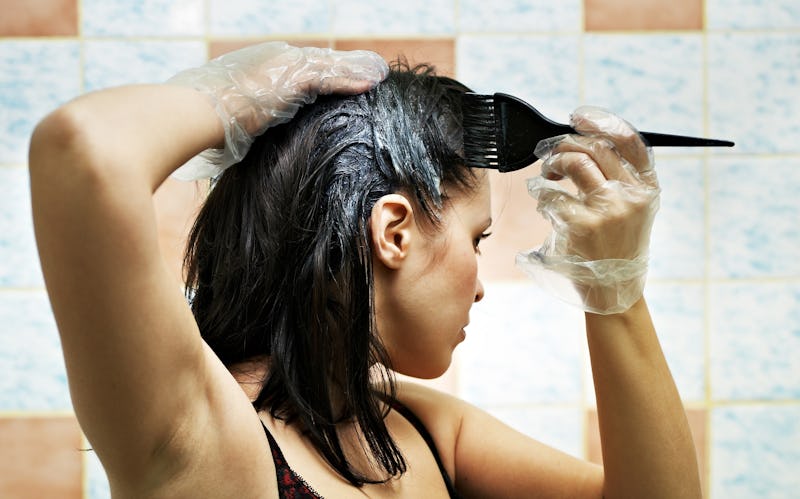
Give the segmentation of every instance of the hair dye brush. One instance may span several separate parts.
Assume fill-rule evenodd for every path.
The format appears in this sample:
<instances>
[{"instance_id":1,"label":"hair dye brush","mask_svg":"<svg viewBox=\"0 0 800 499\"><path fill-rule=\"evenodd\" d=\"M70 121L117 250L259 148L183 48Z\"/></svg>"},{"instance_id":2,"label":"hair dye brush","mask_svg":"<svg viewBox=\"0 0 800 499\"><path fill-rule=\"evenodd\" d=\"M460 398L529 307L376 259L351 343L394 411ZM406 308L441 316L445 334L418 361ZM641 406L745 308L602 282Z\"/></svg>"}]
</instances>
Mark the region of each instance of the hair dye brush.
<instances>
[{"instance_id":1,"label":"hair dye brush","mask_svg":"<svg viewBox=\"0 0 800 499\"><path fill-rule=\"evenodd\" d=\"M462 98L464 153L467 166L496 169L503 173L518 170L530 165L536 161L535 148L540 140L559 135L577 133L572 127L549 120L528 103L516 97L501 93L486 95L471 93L465 93ZM731 147L735 144L730 141L675 135L647 132L639 132L649 146L696 147Z\"/></svg>"}]
</instances>

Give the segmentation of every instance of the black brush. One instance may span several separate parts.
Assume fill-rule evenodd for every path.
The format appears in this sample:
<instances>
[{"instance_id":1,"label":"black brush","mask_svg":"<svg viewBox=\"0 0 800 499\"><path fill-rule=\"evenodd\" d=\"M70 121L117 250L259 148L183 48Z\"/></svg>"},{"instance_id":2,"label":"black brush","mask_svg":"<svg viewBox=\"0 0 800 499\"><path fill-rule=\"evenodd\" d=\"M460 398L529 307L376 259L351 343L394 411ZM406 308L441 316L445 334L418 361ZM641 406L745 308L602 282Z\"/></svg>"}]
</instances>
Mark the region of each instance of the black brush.
<instances>
[{"instance_id":1,"label":"black brush","mask_svg":"<svg viewBox=\"0 0 800 499\"><path fill-rule=\"evenodd\" d=\"M471 93L465 93L462 98L464 153L467 166L496 169L503 173L518 170L533 164L538 159L533 151L540 140L560 135L577 133L572 127L552 121L544 116L528 103L516 97L501 93L486 95ZM649 146L698 147L731 147L735 144L729 141L649 132L639 132Z\"/></svg>"}]
</instances>

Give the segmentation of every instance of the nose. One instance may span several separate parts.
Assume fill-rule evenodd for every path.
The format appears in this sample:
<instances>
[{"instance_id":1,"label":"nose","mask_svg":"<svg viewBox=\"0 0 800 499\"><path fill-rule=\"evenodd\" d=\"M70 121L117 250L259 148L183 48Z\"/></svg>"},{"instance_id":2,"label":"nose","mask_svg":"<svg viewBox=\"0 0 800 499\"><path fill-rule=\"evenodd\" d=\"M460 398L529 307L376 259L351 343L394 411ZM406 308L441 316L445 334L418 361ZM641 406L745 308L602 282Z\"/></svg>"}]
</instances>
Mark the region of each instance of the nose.
<instances>
[{"instance_id":1,"label":"nose","mask_svg":"<svg viewBox=\"0 0 800 499\"><path fill-rule=\"evenodd\" d=\"M484 296L485 293L483 285L480 279L476 279L476 286L474 302L478 302L482 300Z\"/></svg>"}]
</instances>

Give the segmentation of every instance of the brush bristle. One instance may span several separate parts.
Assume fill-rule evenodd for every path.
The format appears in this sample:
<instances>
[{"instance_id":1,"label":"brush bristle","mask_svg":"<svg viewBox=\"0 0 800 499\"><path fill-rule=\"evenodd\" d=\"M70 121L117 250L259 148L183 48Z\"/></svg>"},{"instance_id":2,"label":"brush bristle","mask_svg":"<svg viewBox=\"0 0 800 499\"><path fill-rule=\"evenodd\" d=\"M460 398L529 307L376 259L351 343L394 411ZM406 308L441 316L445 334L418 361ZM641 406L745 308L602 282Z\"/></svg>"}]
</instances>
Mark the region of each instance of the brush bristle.
<instances>
[{"instance_id":1,"label":"brush bristle","mask_svg":"<svg viewBox=\"0 0 800 499\"><path fill-rule=\"evenodd\" d=\"M467 93L462 96L462 118L464 149L464 154L467 167L498 168L500 161L500 150L498 146L498 132L495 120L494 98L490 95Z\"/></svg>"}]
</instances>

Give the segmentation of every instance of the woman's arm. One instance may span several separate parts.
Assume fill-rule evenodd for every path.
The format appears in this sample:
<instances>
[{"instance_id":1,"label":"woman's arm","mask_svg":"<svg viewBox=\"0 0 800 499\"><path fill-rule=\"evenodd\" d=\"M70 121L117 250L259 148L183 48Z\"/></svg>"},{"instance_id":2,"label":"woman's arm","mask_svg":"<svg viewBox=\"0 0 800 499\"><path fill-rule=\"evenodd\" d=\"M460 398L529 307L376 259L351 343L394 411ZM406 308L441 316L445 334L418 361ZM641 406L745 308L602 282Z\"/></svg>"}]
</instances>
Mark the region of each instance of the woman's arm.
<instances>
[{"instance_id":1,"label":"woman's arm","mask_svg":"<svg viewBox=\"0 0 800 499\"><path fill-rule=\"evenodd\" d=\"M177 282L160 255L151 193L172 170L194 154L221 141L222 129L213 109L201 95L189 88L135 85L86 95L53 112L40 123L31 139L30 170L34 223L42 268L61 339L73 405L84 432L103 463L113 485L127 488L137 481L144 490L159 483L183 464L168 445L184 424L198 425L202 410L209 365L199 333Z\"/></svg>"},{"instance_id":2,"label":"woman's arm","mask_svg":"<svg viewBox=\"0 0 800 499\"><path fill-rule=\"evenodd\" d=\"M385 64L376 57L354 59L341 52L293 48L278 43L247 49L247 65L221 65L248 77L246 90L259 89L257 98L219 93L211 96L197 91L204 70L193 70L193 88L173 84L130 86L96 92L76 99L46 117L35 130L31 143L30 170L34 224L43 272L61 338L74 408L82 427L107 472L112 486L142 496L179 474L205 450L204 462L217 459L220 474L247 466L246 460L224 460L228 448L245 448L246 426L261 431L252 406L218 359L203 342L181 289L159 253L152 194L165 178L180 165L207 148L229 146L230 124L247 123L237 129L240 156L249 134L273 124L277 114L286 120L288 103L308 102L321 91L363 92L385 75ZM216 73L204 90L240 90ZM225 123L218 116L231 96L235 109L226 109ZM253 425L242 424L251 416ZM270 107L278 101L280 109Z\"/></svg>"},{"instance_id":3,"label":"woman's arm","mask_svg":"<svg viewBox=\"0 0 800 499\"><path fill-rule=\"evenodd\" d=\"M681 400L662 352L644 298L625 313L610 315L586 314L586 327L596 395L605 476L604 494L607 499L628 497L669 498L698 498L702 495L694 444Z\"/></svg>"},{"instance_id":4,"label":"woman's arm","mask_svg":"<svg viewBox=\"0 0 800 499\"><path fill-rule=\"evenodd\" d=\"M55 111L40 123L31 139L30 170L34 223L43 272L61 338L74 408L85 432L112 477L117 472L147 478L157 468L159 451L202 400L206 362L199 334L180 288L159 254L152 193L170 171L197 152L221 142L222 129L213 109L198 92L181 87L137 86L104 91L84 96Z\"/></svg>"}]
</instances>

